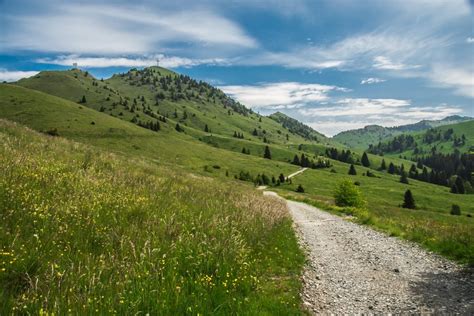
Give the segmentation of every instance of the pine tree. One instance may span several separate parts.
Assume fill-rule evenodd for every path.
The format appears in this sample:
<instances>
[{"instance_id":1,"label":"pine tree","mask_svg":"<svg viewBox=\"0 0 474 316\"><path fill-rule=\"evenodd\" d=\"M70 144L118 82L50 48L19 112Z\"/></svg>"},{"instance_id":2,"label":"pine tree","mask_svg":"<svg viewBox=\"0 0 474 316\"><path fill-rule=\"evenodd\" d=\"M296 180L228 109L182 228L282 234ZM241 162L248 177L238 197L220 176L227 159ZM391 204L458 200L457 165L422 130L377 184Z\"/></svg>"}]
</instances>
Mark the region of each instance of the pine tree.
<instances>
[{"instance_id":1,"label":"pine tree","mask_svg":"<svg viewBox=\"0 0 474 316\"><path fill-rule=\"evenodd\" d=\"M234 131L233 137L236 138L238 137L236 131Z\"/></svg>"},{"instance_id":2,"label":"pine tree","mask_svg":"<svg viewBox=\"0 0 474 316\"><path fill-rule=\"evenodd\" d=\"M271 153L269 147L270 146L265 146L264 156L262 156L266 159L271 159Z\"/></svg>"},{"instance_id":3,"label":"pine tree","mask_svg":"<svg viewBox=\"0 0 474 316\"><path fill-rule=\"evenodd\" d=\"M457 176L456 179L455 184L457 188L457 193L460 194L465 194L465 190L464 183L461 177Z\"/></svg>"},{"instance_id":4,"label":"pine tree","mask_svg":"<svg viewBox=\"0 0 474 316\"><path fill-rule=\"evenodd\" d=\"M292 164L296 165L300 165L300 161L298 155L295 154Z\"/></svg>"},{"instance_id":5,"label":"pine tree","mask_svg":"<svg viewBox=\"0 0 474 316\"><path fill-rule=\"evenodd\" d=\"M296 192L300 193L304 193L305 192L303 186L302 188L301 184L299 184L296 190Z\"/></svg>"},{"instance_id":6,"label":"pine tree","mask_svg":"<svg viewBox=\"0 0 474 316\"><path fill-rule=\"evenodd\" d=\"M242 149L242 153L245 154L246 154L246 150L244 146Z\"/></svg>"},{"instance_id":7,"label":"pine tree","mask_svg":"<svg viewBox=\"0 0 474 316\"><path fill-rule=\"evenodd\" d=\"M391 162L389 165L388 169L388 173L393 174L395 174L395 167L393 163Z\"/></svg>"},{"instance_id":8,"label":"pine tree","mask_svg":"<svg viewBox=\"0 0 474 316\"><path fill-rule=\"evenodd\" d=\"M351 164L349 170L348 174L351 175L356 175L357 173L355 168L353 164Z\"/></svg>"},{"instance_id":9,"label":"pine tree","mask_svg":"<svg viewBox=\"0 0 474 316\"><path fill-rule=\"evenodd\" d=\"M404 195L404 202L402 205L403 208L414 209L416 208L415 201L412 194L410 190L407 190Z\"/></svg>"},{"instance_id":10,"label":"pine tree","mask_svg":"<svg viewBox=\"0 0 474 316\"><path fill-rule=\"evenodd\" d=\"M383 158L380 169L382 170L386 170L387 169L385 160Z\"/></svg>"},{"instance_id":11,"label":"pine tree","mask_svg":"<svg viewBox=\"0 0 474 316\"><path fill-rule=\"evenodd\" d=\"M87 101L85 95L83 95L81 100L80 103L86 103Z\"/></svg>"},{"instance_id":12,"label":"pine tree","mask_svg":"<svg viewBox=\"0 0 474 316\"><path fill-rule=\"evenodd\" d=\"M254 129L254 131L252 133L253 136L258 136L258 134L257 129Z\"/></svg>"},{"instance_id":13,"label":"pine tree","mask_svg":"<svg viewBox=\"0 0 474 316\"><path fill-rule=\"evenodd\" d=\"M207 124L205 124L204 130L207 134L209 131L209 129Z\"/></svg>"},{"instance_id":14,"label":"pine tree","mask_svg":"<svg viewBox=\"0 0 474 316\"><path fill-rule=\"evenodd\" d=\"M280 172L279 179L280 183L284 183L285 181L285 176L281 173Z\"/></svg>"},{"instance_id":15,"label":"pine tree","mask_svg":"<svg viewBox=\"0 0 474 316\"><path fill-rule=\"evenodd\" d=\"M185 130L177 123L175 127L175 130L179 132L183 132Z\"/></svg>"},{"instance_id":16,"label":"pine tree","mask_svg":"<svg viewBox=\"0 0 474 316\"><path fill-rule=\"evenodd\" d=\"M407 175L405 171L404 171L401 173L400 182L406 184L410 183L408 181Z\"/></svg>"},{"instance_id":17,"label":"pine tree","mask_svg":"<svg viewBox=\"0 0 474 316\"><path fill-rule=\"evenodd\" d=\"M370 166L370 162L366 153L367 152L364 152L361 159L361 163L364 167L368 167Z\"/></svg>"}]
</instances>

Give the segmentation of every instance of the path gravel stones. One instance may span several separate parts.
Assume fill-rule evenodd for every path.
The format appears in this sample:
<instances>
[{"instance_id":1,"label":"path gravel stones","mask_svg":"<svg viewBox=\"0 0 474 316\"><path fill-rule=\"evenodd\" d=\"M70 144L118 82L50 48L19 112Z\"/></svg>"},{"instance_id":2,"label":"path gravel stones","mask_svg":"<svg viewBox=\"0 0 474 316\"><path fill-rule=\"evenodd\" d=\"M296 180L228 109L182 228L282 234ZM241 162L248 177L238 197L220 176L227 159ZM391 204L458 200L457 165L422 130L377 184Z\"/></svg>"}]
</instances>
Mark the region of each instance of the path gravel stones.
<instances>
[{"instance_id":1,"label":"path gravel stones","mask_svg":"<svg viewBox=\"0 0 474 316\"><path fill-rule=\"evenodd\" d=\"M309 311L315 314L424 314L474 315L474 273L450 261L422 249L416 245L375 231L367 227L356 224L303 203L287 201L301 241L307 249L309 262L304 272L303 279L304 284L302 296L304 304ZM277 195L272 192L264 192L269 195Z\"/></svg>"}]
</instances>

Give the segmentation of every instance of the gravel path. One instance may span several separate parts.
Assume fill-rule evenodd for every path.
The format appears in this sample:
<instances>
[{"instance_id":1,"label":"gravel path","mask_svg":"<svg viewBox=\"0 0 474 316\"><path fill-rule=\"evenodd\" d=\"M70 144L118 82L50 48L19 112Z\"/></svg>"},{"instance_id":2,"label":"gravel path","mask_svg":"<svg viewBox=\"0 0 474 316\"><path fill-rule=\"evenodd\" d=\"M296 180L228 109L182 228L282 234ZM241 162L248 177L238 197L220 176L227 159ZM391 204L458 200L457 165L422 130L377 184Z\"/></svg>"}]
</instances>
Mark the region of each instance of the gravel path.
<instances>
[{"instance_id":1,"label":"gravel path","mask_svg":"<svg viewBox=\"0 0 474 316\"><path fill-rule=\"evenodd\" d=\"M391 237L302 203L287 201L290 210L297 228L300 239L307 249L309 262L303 276L304 286L302 296L306 308L315 314L421 314L451 314L474 315L474 274L447 260L424 250L413 244ZM264 192L269 195L277 195L272 192Z\"/></svg>"}]
</instances>

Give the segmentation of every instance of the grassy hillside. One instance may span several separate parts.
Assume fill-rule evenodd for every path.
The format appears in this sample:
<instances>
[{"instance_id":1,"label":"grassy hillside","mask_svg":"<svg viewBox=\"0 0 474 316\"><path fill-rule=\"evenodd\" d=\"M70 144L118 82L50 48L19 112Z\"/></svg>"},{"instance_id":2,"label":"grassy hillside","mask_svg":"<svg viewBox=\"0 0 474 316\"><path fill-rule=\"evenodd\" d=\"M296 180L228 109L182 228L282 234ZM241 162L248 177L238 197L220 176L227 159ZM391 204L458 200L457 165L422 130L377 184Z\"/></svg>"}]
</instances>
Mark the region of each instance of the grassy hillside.
<instances>
[{"instance_id":1,"label":"grassy hillside","mask_svg":"<svg viewBox=\"0 0 474 316\"><path fill-rule=\"evenodd\" d=\"M440 120L424 120L417 123L393 127L385 127L374 125L367 126L361 129L351 130L342 132L334 136L333 139L351 148L360 149L367 149L371 144L374 145L380 142L386 141L395 136L408 133L414 133L428 130L428 129L446 125L455 124L473 119L469 117L455 116L451 116Z\"/></svg>"},{"instance_id":2,"label":"grassy hillside","mask_svg":"<svg viewBox=\"0 0 474 316\"><path fill-rule=\"evenodd\" d=\"M46 136L0 119L0 278L0 314L37 314L44 315L85 314L202 314L299 314L299 275L304 259L298 247L285 206L278 200L264 197L250 187L223 180L218 180L161 167L142 159L112 154L58 137Z\"/></svg>"},{"instance_id":3,"label":"grassy hillside","mask_svg":"<svg viewBox=\"0 0 474 316\"><path fill-rule=\"evenodd\" d=\"M63 99L32 90L3 83L0 87L0 117L15 121L26 125L36 130L50 133L54 131L61 136L85 143L97 146L106 150L117 152L133 156L141 156L172 167L180 166L192 171L225 177L226 171L231 178L243 171L247 171L253 174L264 173L277 176L280 172L289 173L299 168L291 165L247 155L220 150L199 142L191 136L177 132L172 128L164 128L158 132L151 131L133 124Z\"/></svg>"},{"instance_id":4,"label":"grassy hillside","mask_svg":"<svg viewBox=\"0 0 474 316\"><path fill-rule=\"evenodd\" d=\"M151 67L141 70L131 70L126 73L118 74L107 80L101 81L94 78L88 73L78 70L43 72L33 77L21 80L16 84L29 88L37 90L75 102L81 101L84 95L86 101L84 105L127 121L137 122L159 122L159 117L165 117L170 123L163 127L174 129L176 123L189 128L189 134L197 138L205 135L206 125L209 132L223 136L233 137L234 133L238 133L248 140L263 142L283 144L308 142L309 140L291 132L279 123L267 117L258 115L227 96L222 91L202 82L198 82L186 76L180 75L160 67Z\"/></svg>"}]
</instances>

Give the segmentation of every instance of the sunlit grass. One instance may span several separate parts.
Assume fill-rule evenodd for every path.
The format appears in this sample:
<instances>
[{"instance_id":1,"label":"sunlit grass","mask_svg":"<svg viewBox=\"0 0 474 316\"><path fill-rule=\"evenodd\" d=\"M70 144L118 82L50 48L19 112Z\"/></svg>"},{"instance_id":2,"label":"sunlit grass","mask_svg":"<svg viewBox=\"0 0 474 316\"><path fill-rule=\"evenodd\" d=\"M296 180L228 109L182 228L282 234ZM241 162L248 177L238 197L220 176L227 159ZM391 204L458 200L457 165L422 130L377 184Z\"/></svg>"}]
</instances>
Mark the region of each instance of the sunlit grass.
<instances>
[{"instance_id":1,"label":"sunlit grass","mask_svg":"<svg viewBox=\"0 0 474 316\"><path fill-rule=\"evenodd\" d=\"M137 159L127 159L55 137L46 137L4 121L0 121L0 314L20 313L91 314L97 313L142 314L292 314L299 313L299 274L304 258L298 247L284 202L266 197L246 186L164 169Z\"/></svg>"}]
</instances>

